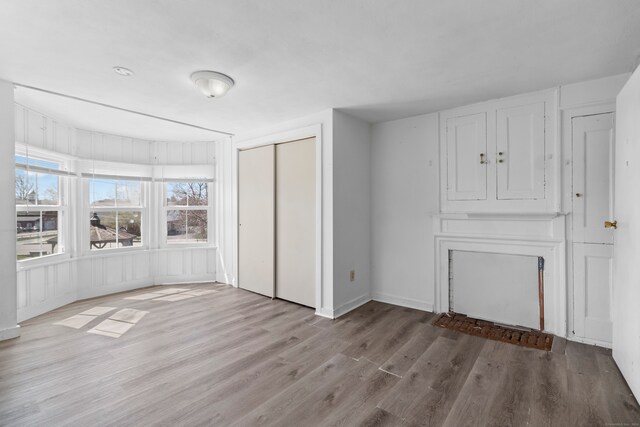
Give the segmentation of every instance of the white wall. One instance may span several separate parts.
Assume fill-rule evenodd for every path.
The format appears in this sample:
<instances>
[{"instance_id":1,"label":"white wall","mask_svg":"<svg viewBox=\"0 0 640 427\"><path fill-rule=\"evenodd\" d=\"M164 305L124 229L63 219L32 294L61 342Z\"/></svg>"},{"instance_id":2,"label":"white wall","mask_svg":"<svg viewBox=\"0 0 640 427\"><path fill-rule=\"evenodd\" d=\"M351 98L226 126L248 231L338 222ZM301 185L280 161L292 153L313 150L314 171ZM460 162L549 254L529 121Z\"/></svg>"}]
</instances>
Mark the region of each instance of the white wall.
<instances>
[{"instance_id":1,"label":"white wall","mask_svg":"<svg viewBox=\"0 0 640 427\"><path fill-rule=\"evenodd\" d=\"M19 329L17 325L16 272L16 251L15 204L7 202L14 199L15 191L14 187L15 177L14 170L15 166L14 125L14 102L13 85L9 82L0 80L0 196L4 203L0 204L0 270L2 274L2 280L0 280L0 340L12 338L19 335Z\"/></svg>"},{"instance_id":2,"label":"white wall","mask_svg":"<svg viewBox=\"0 0 640 427\"><path fill-rule=\"evenodd\" d=\"M230 140L224 141L216 143L216 151L214 163L216 167L216 180L218 183L215 204L217 208L216 215L216 246L218 249L216 253L216 280L221 283L230 284L234 284L234 232L233 193L232 189L233 175L232 157L233 147Z\"/></svg>"},{"instance_id":3,"label":"white wall","mask_svg":"<svg viewBox=\"0 0 640 427\"><path fill-rule=\"evenodd\" d=\"M640 300L640 265L638 261L640 254L640 199L637 187L640 180L640 69L637 69L620 93L617 98L616 155L616 187L615 212L618 228L615 235L614 256L613 325L613 356L636 397L640 397L640 311L638 307Z\"/></svg>"},{"instance_id":4,"label":"white wall","mask_svg":"<svg viewBox=\"0 0 640 427\"><path fill-rule=\"evenodd\" d=\"M371 276L370 248L371 244L371 127L369 123L334 110L333 115L333 233L334 250L333 255L334 316L336 317L370 300ZM355 271L355 278L353 282L349 281L351 270Z\"/></svg>"},{"instance_id":5,"label":"white wall","mask_svg":"<svg viewBox=\"0 0 640 427\"><path fill-rule=\"evenodd\" d=\"M438 212L439 187L438 180L438 114L429 114L372 125L371 195L371 209L372 297L376 300L431 311L434 303L434 242L431 215Z\"/></svg>"}]
</instances>

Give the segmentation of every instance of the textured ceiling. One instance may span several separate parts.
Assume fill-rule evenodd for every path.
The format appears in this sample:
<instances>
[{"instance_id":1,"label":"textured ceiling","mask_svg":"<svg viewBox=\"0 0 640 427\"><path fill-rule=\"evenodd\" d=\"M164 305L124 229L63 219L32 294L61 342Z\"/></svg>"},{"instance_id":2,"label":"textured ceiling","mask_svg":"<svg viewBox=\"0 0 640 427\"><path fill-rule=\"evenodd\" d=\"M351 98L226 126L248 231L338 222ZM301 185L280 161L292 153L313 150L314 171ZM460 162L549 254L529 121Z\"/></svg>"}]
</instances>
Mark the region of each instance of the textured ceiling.
<instances>
[{"instance_id":1,"label":"textured ceiling","mask_svg":"<svg viewBox=\"0 0 640 427\"><path fill-rule=\"evenodd\" d=\"M640 0L490 0L480 1L458 0L286 0L253 1L165 0L24 0L0 2L0 78L234 133L259 128L334 107L373 123L557 85L631 71L640 54ZM82 127L153 139L212 139L210 134L114 112L20 89L16 96L19 102ZM227 73L238 82L226 97L214 100L203 97L190 82L189 74L204 68ZM111 70L117 64L133 69L136 75L125 79Z\"/></svg>"}]
</instances>

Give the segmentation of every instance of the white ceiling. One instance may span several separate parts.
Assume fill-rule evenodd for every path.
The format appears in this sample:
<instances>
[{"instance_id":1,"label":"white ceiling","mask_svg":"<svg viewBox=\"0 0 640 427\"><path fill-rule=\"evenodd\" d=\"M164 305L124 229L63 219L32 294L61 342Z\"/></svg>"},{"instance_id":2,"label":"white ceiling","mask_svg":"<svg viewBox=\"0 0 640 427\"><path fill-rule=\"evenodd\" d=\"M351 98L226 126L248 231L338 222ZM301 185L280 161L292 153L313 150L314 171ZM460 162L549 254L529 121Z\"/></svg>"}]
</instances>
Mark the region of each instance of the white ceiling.
<instances>
[{"instance_id":1,"label":"white ceiling","mask_svg":"<svg viewBox=\"0 0 640 427\"><path fill-rule=\"evenodd\" d=\"M640 1L636 0L430 0L222 0L162 0L17 0L0 2L0 78L233 133L267 126L333 107L372 122L383 121L552 86L631 71L640 56ZM139 118L20 89L16 100L82 127L153 139L212 139L208 133ZM191 72L206 68L228 73L237 83L224 99L204 98L189 81ZM125 79L111 71L115 64L133 69L136 75Z\"/></svg>"}]
</instances>

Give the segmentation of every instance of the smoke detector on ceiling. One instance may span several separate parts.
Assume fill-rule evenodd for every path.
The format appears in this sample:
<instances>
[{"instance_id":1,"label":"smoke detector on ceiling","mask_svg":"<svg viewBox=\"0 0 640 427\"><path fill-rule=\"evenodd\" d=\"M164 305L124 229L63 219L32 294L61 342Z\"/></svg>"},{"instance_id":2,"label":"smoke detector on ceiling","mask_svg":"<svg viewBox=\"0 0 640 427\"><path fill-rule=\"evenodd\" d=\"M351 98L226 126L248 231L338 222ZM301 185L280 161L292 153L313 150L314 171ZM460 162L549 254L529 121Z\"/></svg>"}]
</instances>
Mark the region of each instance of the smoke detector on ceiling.
<instances>
[{"instance_id":1,"label":"smoke detector on ceiling","mask_svg":"<svg viewBox=\"0 0 640 427\"><path fill-rule=\"evenodd\" d=\"M193 82L203 94L209 98L218 98L224 96L235 84L234 80L230 77L221 73L213 71L201 70L203 71L198 71L191 74L191 79Z\"/></svg>"},{"instance_id":2,"label":"smoke detector on ceiling","mask_svg":"<svg viewBox=\"0 0 640 427\"><path fill-rule=\"evenodd\" d=\"M133 75L134 73L133 71L127 68L119 66L114 66L116 67L113 67L114 72L122 76L128 77Z\"/></svg>"}]
</instances>

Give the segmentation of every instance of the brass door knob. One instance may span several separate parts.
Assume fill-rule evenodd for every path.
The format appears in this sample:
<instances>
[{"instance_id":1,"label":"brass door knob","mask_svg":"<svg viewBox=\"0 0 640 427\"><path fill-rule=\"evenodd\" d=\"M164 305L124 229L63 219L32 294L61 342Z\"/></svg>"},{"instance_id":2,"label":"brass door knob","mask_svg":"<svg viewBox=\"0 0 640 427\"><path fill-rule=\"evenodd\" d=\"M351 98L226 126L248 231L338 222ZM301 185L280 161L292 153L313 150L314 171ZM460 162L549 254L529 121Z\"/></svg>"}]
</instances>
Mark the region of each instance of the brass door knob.
<instances>
[{"instance_id":1,"label":"brass door knob","mask_svg":"<svg viewBox=\"0 0 640 427\"><path fill-rule=\"evenodd\" d=\"M610 228L617 229L617 221L605 221L604 223L604 227L608 229Z\"/></svg>"}]
</instances>

